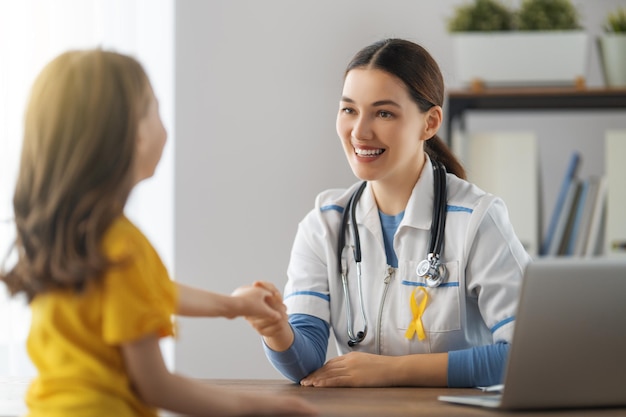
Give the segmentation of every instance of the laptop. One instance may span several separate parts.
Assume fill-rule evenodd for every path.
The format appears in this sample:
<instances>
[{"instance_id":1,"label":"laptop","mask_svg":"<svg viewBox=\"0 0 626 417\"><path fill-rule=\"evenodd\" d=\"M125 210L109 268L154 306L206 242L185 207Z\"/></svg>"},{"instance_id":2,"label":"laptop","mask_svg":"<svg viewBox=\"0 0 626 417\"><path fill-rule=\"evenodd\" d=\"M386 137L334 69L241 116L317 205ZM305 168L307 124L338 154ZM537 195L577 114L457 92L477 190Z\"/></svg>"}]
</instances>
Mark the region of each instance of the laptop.
<instances>
[{"instance_id":1,"label":"laptop","mask_svg":"<svg viewBox=\"0 0 626 417\"><path fill-rule=\"evenodd\" d=\"M440 401L510 410L626 406L626 287L626 259L596 258L543 258L533 262L527 267L522 285L513 338L505 371L503 391L499 394L454 395L437 397Z\"/></svg>"}]
</instances>

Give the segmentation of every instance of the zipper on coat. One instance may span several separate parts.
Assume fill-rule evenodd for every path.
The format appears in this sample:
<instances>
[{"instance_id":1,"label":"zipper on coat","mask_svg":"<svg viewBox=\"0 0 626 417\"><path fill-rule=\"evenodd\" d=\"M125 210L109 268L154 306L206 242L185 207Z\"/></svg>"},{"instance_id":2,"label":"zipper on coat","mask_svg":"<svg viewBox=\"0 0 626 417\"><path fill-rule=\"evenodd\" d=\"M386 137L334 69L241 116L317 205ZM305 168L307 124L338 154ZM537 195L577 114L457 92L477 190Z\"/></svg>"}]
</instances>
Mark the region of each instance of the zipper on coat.
<instances>
[{"instance_id":1,"label":"zipper on coat","mask_svg":"<svg viewBox=\"0 0 626 417\"><path fill-rule=\"evenodd\" d=\"M386 297L390 282L396 269L391 266L387 265L387 270L386 274L384 278L384 289L379 308L377 323L376 352L379 356L381 353L382 324L382 318Z\"/></svg>"}]
</instances>

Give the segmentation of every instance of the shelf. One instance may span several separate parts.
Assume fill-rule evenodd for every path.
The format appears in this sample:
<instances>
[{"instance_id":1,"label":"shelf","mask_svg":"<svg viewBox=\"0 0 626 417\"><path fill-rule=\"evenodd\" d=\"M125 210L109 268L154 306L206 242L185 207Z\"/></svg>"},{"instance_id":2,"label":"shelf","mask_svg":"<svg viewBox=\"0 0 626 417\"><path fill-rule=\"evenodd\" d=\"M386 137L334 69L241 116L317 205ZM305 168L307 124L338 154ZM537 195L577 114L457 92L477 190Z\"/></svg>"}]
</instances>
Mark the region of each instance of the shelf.
<instances>
[{"instance_id":1,"label":"shelf","mask_svg":"<svg viewBox=\"0 0 626 417\"><path fill-rule=\"evenodd\" d=\"M626 109L626 89L604 88L548 87L543 88L533 87L525 88L494 88L455 90L448 91L448 115L445 140L451 145L452 131L455 123L459 123L459 128L465 131L465 115L467 111L481 110L504 111L537 110L582 110L605 109Z\"/></svg>"}]
</instances>

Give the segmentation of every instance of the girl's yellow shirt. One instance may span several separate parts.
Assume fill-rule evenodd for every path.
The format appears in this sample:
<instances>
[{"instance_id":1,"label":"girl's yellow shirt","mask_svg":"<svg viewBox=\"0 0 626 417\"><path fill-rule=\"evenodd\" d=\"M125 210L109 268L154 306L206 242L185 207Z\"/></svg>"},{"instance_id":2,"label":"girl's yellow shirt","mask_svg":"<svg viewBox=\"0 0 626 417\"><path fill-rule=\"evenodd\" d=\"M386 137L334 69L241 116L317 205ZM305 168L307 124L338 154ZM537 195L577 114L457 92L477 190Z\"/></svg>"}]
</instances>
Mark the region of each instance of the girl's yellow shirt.
<instances>
[{"instance_id":1,"label":"girl's yellow shirt","mask_svg":"<svg viewBox=\"0 0 626 417\"><path fill-rule=\"evenodd\" d=\"M38 370L38 375L29 388L26 399L30 417L113 416L157 416L157 410L142 402L133 390L124 363L120 346L152 334L164 337L174 335L173 317L177 295L176 288L156 251L141 231L123 216L115 220L103 239L103 249L108 258L116 264L108 269L100 281L89 285L81 294L71 291L55 291L39 295L31 302L32 320L27 346L30 357Z\"/></svg>"}]
</instances>

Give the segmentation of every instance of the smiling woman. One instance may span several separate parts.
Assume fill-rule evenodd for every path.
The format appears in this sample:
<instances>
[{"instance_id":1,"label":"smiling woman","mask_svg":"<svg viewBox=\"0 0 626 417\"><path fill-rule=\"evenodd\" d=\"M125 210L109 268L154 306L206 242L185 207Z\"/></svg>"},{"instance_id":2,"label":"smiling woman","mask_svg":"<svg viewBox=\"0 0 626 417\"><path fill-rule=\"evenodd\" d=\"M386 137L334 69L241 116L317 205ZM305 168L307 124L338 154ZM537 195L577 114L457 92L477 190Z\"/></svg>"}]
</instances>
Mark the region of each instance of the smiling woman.
<instances>
[{"instance_id":1,"label":"smiling woman","mask_svg":"<svg viewBox=\"0 0 626 417\"><path fill-rule=\"evenodd\" d=\"M394 38L381 40L360 50L347 66L336 122L337 132L350 167L359 181L347 189L329 189L318 194L314 207L299 224L288 267L284 301L287 309L276 299L275 306L282 317L249 317L250 324L263 336L267 357L286 377L305 386L324 387L442 386L465 387L500 383L512 333L517 296L523 269L530 259L513 230L503 201L466 181L463 167L437 134L443 119L444 83L438 65L424 47L407 40ZM331 330L340 356L325 361ZM273 284L266 282L257 284L274 290Z\"/></svg>"},{"instance_id":2,"label":"smiling woman","mask_svg":"<svg viewBox=\"0 0 626 417\"><path fill-rule=\"evenodd\" d=\"M46 61L64 50L99 46L129 53L140 58L145 65L160 103L160 112L166 126L173 126L173 39L174 9L173 0L15 0L0 1L0 73L0 203L0 260L7 269L14 258L8 255L15 237L12 202L22 139L23 114L32 81ZM168 268L173 269L173 206L173 167L171 150L174 139L171 134L156 175L134 192L129 202L127 214L145 231L155 245ZM23 344L29 327L30 313L23 299L9 299L4 285L0 285L0 376L29 376L34 374ZM170 363L172 346L165 344L166 358Z\"/></svg>"}]
</instances>

